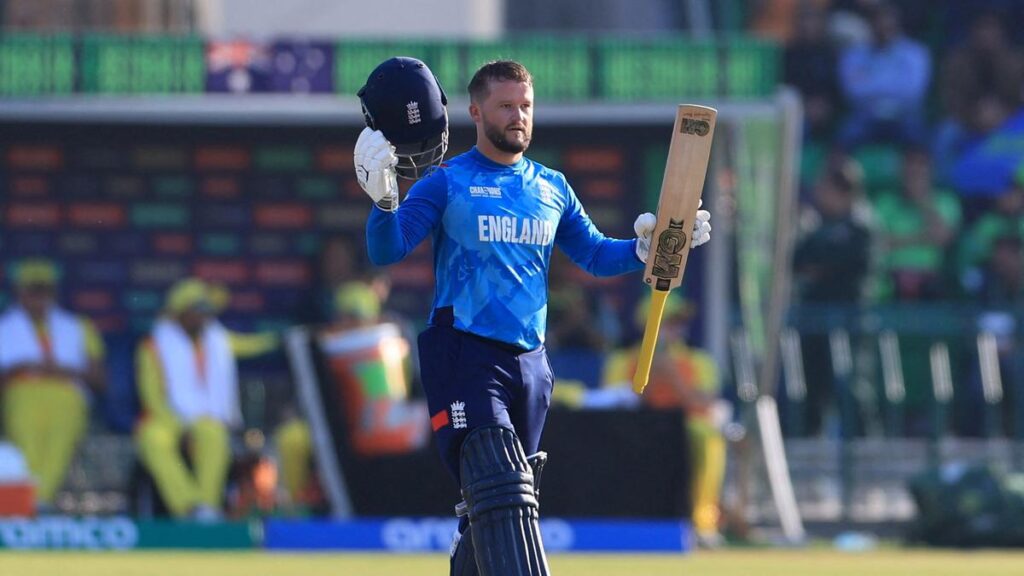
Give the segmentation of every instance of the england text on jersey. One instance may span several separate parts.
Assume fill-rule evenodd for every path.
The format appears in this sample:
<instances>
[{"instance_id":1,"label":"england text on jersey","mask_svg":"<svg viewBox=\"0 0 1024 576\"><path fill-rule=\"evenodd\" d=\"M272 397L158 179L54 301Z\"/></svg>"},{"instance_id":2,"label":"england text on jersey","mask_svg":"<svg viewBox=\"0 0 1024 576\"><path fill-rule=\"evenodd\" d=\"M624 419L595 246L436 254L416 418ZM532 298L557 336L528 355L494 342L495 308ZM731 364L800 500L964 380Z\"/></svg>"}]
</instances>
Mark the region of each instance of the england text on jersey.
<instances>
[{"instance_id":1,"label":"england text on jersey","mask_svg":"<svg viewBox=\"0 0 1024 576\"><path fill-rule=\"evenodd\" d=\"M519 244L527 244L543 246L551 244L554 238L555 228L552 222L531 218L520 218L512 216L478 215L478 221L479 241L484 242L499 242Z\"/></svg>"}]
</instances>

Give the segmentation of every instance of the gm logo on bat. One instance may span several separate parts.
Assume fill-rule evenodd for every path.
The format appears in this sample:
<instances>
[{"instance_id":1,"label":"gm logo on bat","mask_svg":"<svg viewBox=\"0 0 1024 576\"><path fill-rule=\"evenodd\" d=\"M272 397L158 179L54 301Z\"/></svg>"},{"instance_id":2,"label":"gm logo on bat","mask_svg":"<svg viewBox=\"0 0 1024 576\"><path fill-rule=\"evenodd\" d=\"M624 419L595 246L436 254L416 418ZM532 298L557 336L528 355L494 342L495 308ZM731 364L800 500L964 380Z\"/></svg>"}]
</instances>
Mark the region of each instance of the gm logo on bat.
<instances>
[{"instance_id":1,"label":"gm logo on bat","mask_svg":"<svg viewBox=\"0 0 1024 576\"><path fill-rule=\"evenodd\" d=\"M680 133L690 134L703 137L707 135L710 131L710 125L708 121L685 118L680 123Z\"/></svg>"},{"instance_id":2,"label":"gm logo on bat","mask_svg":"<svg viewBox=\"0 0 1024 576\"><path fill-rule=\"evenodd\" d=\"M679 276L682 259L681 253L686 245L686 236L683 232L684 222L670 219L668 228L662 232L659 236L655 253L655 260L652 270L652 275L661 279L670 280ZM658 284L663 284L660 279Z\"/></svg>"}]
</instances>

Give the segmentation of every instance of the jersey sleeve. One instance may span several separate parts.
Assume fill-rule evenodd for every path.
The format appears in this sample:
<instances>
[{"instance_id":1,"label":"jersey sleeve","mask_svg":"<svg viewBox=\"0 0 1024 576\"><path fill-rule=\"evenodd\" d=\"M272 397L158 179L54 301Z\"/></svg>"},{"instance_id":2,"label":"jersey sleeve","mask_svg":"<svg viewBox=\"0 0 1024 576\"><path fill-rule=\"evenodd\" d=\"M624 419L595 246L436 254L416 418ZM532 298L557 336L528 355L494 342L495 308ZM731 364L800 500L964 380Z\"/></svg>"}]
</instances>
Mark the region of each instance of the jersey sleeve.
<instances>
[{"instance_id":1,"label":"jersey sleeve","mask_svg":"<svg viewBox=\"0 0 1024 576\"><path fill-rule=\"evenodd\" d=\"M374 205L367 221L366 237L369 259L375 265L386 265L400 261L417 247L421 241L439 225L447 203L447 179L443 170L437 169L413 185L406 198L395 212L382 211Z\"/></svg>"},{"instance_id":2,"label":"jersey sleeve","mask_svg":"<svg viewBox=\"0 0 1024 576\"><path fill-rule=\"evenodd\" d=\"M572 189L563 179L567 202L556 232L555 242L576 264L595 276L612 276L642 270L644 265L637 257L635 251L636 239L624 240L608 238L596 228Z\"/></svg>"}]
</instances>

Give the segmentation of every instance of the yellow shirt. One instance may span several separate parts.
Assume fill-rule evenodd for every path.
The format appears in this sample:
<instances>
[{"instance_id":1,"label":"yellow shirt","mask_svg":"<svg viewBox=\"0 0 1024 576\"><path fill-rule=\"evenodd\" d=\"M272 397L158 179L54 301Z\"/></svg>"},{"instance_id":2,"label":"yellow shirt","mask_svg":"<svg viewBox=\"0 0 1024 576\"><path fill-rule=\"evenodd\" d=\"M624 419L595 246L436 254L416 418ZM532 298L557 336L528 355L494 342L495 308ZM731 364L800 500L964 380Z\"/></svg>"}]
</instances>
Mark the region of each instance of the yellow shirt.
<instances>
[{"instance_id":1,"label":"yellow shirt","mask_svg":"<svg viewBox=\"0 0 1024 576\"><path fill-rule=\"evenodd\" d=\"M152 338L146 338L136 349L136 379L143 418L165 418L178 420L169 403L164 384L164 377L160 359ZM272 351L278 347L281 342L275 333L249 334L229 332L229 340L232 352L236 359L243 359L258 356Z\"/></svg>"}]
</instances>

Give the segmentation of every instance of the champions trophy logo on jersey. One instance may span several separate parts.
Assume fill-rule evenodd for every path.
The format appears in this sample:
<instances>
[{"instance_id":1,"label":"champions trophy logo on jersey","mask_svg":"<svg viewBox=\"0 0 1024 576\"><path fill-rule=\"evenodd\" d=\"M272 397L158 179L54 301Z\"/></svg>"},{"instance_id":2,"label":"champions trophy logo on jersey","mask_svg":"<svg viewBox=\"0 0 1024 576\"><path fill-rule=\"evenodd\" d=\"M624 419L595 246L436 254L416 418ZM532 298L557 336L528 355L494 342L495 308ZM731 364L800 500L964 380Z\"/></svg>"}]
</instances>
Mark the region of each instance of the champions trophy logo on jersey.
<instances>
[{"instance_id":1,"label":"champions trophy logo on jersey","mask_svg":"<svg viewBox=\"0 0 1024 576\"><path fill-rule=\"evenodd\" d=\"M421 118L418 101L411 101L406 105L407 109L408 119L408 125L416 124L421 122Z\"/></svg>"},{"instance_id":2,"label":"champions trophy logo on jersey","mask_svg":"<svg viewBox=\"0 0 1024 576\"><path fill-rule=\"evenodd\" d=\"M467 428L467 419L465 411L465 403L460 401L456 401L451 404L451 421L453 429L462 429Z\"/></svg>"},{"instance_id":3,"label":"champions trophy logo on jersey","mask_svg":"<svg viewBox=\"0 0 1024 576\"><path fill-rule=\"evenodd\" d=\"M686 247L686 236L683 232L683 222L670 219L668 228L659 235L655 255L655 259L652 274L660 279L670 280L677 277L680 273L680 265L682 261L681 251Z\"/></svg>"}]
</instances>

